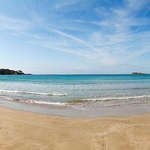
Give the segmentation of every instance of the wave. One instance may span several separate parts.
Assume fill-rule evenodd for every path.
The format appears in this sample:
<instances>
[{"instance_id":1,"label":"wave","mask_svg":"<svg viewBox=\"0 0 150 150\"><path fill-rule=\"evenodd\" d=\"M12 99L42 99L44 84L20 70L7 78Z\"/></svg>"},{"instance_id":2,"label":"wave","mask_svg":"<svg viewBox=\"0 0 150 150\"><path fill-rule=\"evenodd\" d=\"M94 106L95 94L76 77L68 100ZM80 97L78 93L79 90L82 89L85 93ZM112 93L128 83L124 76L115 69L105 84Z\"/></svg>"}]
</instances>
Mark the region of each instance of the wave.
<instances>
[{"instance_id":1,"label":"wave","mask_svg":"<svg viewBox=\"0 0 150 150\"><path fill-rule=\"evenodd\" d=\"M0 96L0 99L12 101L20 102L34 104L42 104L51 105L64 106L66 105L66 103L56 102L40 101L34 100L27 100L18 98L14 98L2 96Z\"/></svg>"},{"instance_id":2,"label":"wave","mask_svg":"<svg viewBox=\"0 0 150 150\"><path fill-rule=\"evenodd\" d=\"M19 98L13 98L4 96L0 96L0 99L3 100L13 101L18 102L32 104L43 105L47 105L61 107L71 107L75 109L93 109L98 108L113 107L117 107L136 104L145 105L150 104L150 101L145 100L141 100L137 101L136 99L144 98L150 98L150 95L144 95L142 96L125 97L110 98L110 97L105 98L93 99L86 99L76 100L72 100L64 102L57 102L45 101L31 100L27 100ZM112 103L114 102L107 104L109 103L105 103L99 104L101 103L96 104L91 102L104 101L122 100L126 100L129 99L134 99L136 100L131 101L127 101L124 103L118 101L117 103Z\"/></svg>"},{"instance_id":3,"label":"wave","mask_svg":"<svg viewBox=\"0 0 150 150\"><path fill-rule=\"evenodd\" d=\"M104 101L109 101L113 100L111 101L116 100L124 100L135 99L150 98L150 95L141 95L143 96L138 96L124 97L109 97L97 98L89 99L85 99L77 100L79 99L73 100L69 100L65 102L69 103L76 103L89 102Z\"/></svg>"},{"instance_id":4,"label":"wave","mask_svg":"<svg viewBox=\"0 0 150 150\"><path fill-rule=\"evenodd\" d=\"M131 88L131 90L134 89L132 90L137 90L146 89L150 89L150 87L146 87L142 88L143 87L139 88Z\"/></svg>"},{"instance_id":5,"label":"wave","mask_svg":"<svg viewBox=\"0 0 150 150\"><path fill-rule=\"evenodd\" d=\"M18 93L22 94L20 93L25 94L29 94L38 95L51 96L67 96L67 94L66 93L62 94L64 93L44 93L32 92L18 91L4 90L0 90L1 93Z\"/></svg>"},{"instance_id":6,"label":"wave","mask_svg":"<svg viewBox=\"0 0 150 150\"><path fill-rule=\"evenodd\" d=\"M121 97L106 97L95 99L97 98L91 99L87 99L85 100L96 101L106 101L110 100L108 101L113 100L122 100L135 99L148 98L150 98L150 95L142 95L140 96L135 96Z\"/></svg>"}]
</instances>

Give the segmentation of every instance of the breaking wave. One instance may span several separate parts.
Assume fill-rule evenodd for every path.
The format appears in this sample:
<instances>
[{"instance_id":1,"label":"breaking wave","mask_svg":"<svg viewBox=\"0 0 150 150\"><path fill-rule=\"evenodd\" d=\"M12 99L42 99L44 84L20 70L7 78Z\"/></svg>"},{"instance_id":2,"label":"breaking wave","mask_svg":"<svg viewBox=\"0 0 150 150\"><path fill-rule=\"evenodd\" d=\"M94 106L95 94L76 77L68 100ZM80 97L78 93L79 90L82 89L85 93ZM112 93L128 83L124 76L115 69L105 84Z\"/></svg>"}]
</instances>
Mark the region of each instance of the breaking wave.
<instances>
[{"instance_id":1,"label":"breaking wave","mask_svg":"<svg viewBox=\"0 0 150 150\"><path fill-rule=\"evenodd\" d=\"M14 93L27 94L39 95L50 96L67 96L67 94L66 93L62 94L64 93L44 93L32 92L18 91L4 90L0 90L1 93Z\"/></svg>"},{"instance_id":2,"label":"breaking wave","mask_svg":"<svg viewBox=\"0 0 150 150\"><path fill-rule=\"evenodd\" d=\"M34 104L42 104L51 105L64 106L66 105L66 103L56 102L40 101L34 100L27 100L18 98L14 98L2 96L0 96L0 99L12 101L20 102Z\"/></svg>"},{"instance_id":3,"label":"breaking wave","mask_svg":"<svg viewBox=\"0 0 150 150\"><path fill-rule=\"evenodd\" d=\"M141 95L143 96L138 96L124 97L108 97L98 98L88 99L74 100L68 100L67 103L76 103L89 102L104 101L109 101L113 100L111 101L116 100L126 100L135 99L150 98L150 95Z\"/></svg>"},{"instance_id":4,"label":"breaking wave","mask_svg":"<svg viewBox=\"0 0 150 150\"><path fill-rule=\"evenodd\" d=\"M66 107L71 107L75 109L81 109L85 108L90 109L100 108L111 107L117 107L136 104L145 105L150 104L150 101L145 100L141 100L137 101L137 99L148 98L150 98L150 95L144 95L142 96L125 97L111 97L95 99L89 99L73 100L69 100L65 102L59 102L45 101L31 100L27 100L19 98L15 98L3 96L0 96L0 99L5 100L18 102L31 104L48 105L54 106L58 106L62 107L62 106ZM105 102L110 101L112 101L112 103L109 103L105 105L105 103L99 103L97 104L93 102L97 102L99 101ZM119 100L130 100L128 99L133 99L133 101L126 101L125 103L120 101L119 103ZM114 100L118 100L117 102L118 103L113 103Z\"/></svg>"}]
</instances>

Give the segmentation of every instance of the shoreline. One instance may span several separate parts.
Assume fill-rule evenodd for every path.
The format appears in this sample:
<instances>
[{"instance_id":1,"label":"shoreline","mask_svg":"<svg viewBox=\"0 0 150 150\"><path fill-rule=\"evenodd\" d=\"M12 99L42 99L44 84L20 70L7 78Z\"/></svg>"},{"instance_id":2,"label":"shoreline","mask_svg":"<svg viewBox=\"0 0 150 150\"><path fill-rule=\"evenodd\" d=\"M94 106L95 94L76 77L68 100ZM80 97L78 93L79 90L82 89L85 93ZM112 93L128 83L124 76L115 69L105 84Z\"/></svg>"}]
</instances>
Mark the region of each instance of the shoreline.
<instances>
[{"instance_id":1,"label":"shoreline","mask_svg":"<svg viewBox=\"0 0 150 150\"><path fill-rule=\"evenodd\" d=\"M3 97L0 97L0 106L4 106L10 108L18 110L22 110L26 111L39 113L44 114L55 115L59 115L67 117L84 118L84 117L89 118L99 117L110 116L120 116L133 115L137 115L145 113L150 112L150 105L141 105L143 104L137 105L127 105L123 107L123 106L121 107L120 105L113 107L105 107L97 109L79 109L68 106L61 106L42 104L26 103L18 101L21 99L15 101L3 99ZM16 99L15 97L14 99Z\"/></svg>"},{"instance_id":2,"label":"shoreline","mask_svg":"<svg viewBox=\"0 0 150 150\"><path fill-rule=\"evenodd\" d=\"M139 115L121 116L111 116L91 118L80 118L66 117L55 115L42 114L38 113L12 109L0 105L0 136L0 149L5 150L28 149L32 150L33 149L50 150L48 149L74 150L79 149L86 150L97 149L118 150L122 149L135 150L146 150L150 149L150 112L143 114Z\"/></svg>"}]
</instances>

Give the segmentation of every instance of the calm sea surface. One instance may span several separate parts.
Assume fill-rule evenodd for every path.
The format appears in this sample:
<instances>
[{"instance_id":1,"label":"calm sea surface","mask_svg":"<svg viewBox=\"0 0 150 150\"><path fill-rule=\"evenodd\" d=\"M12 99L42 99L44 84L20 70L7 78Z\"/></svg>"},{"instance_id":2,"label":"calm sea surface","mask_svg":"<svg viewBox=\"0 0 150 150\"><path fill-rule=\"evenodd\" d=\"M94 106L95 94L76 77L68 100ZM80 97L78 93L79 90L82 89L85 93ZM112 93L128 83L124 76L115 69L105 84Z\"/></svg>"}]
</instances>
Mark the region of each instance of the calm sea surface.
<instances>
[{"instance_id":1,"label":"calm sea surface","mask_svg":"<svg viewBox=\"0 0 150 150\"><path fill-rule=\"evenodd\" d=\"M0 75L0 99L8 101L15 101L25 103L35 104L42 105L49 105L55 107L69 107L75 109L100 109L108 107L123 107L135 105L150 105L150 75Z\"/></svg>"}]
</instances>

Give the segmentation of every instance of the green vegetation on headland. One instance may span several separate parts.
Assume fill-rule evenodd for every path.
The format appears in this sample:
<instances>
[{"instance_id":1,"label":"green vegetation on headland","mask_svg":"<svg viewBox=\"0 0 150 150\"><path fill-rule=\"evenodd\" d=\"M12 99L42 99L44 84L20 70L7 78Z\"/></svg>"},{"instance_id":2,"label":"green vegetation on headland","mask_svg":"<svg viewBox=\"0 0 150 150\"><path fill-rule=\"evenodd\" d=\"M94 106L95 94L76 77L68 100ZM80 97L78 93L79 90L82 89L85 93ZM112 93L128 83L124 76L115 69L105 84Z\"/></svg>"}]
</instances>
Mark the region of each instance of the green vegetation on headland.
<instances>
[{"instance_id":1,"label":"green vegetation on headland","mask_svg":"<svg viewBox=\"0 0 150 150\"><path fill-rule=\"evenodd\" d=\"M17 71L8 69L0 69L0 75L29 75L31 74L26 74L20 70Z\"/></svg>"},{"instance_id":2,"label":"green vegetation on headland","mask_svg":"<svg viewBox=\"0 0 150 150\"><path fill-rule=\"evenodd\" d=\"M147 73L142 73L134 72L131 74L145 74Z\"/></svg>"}]
</instances>

